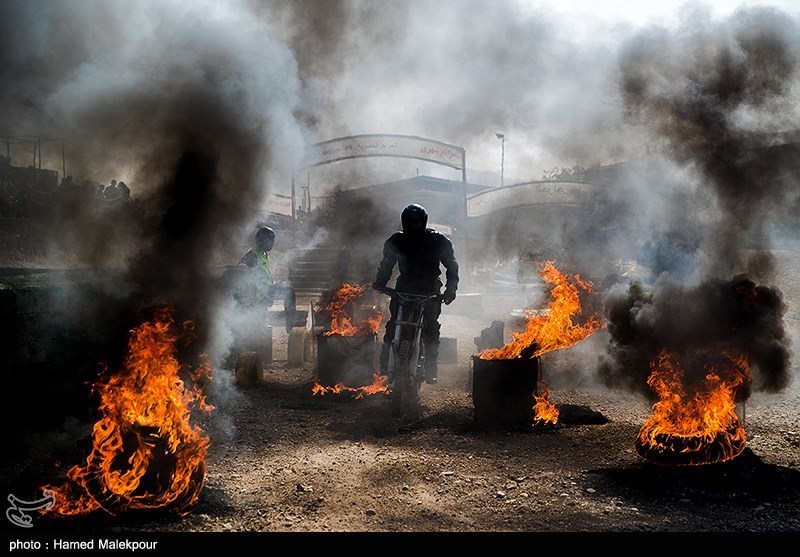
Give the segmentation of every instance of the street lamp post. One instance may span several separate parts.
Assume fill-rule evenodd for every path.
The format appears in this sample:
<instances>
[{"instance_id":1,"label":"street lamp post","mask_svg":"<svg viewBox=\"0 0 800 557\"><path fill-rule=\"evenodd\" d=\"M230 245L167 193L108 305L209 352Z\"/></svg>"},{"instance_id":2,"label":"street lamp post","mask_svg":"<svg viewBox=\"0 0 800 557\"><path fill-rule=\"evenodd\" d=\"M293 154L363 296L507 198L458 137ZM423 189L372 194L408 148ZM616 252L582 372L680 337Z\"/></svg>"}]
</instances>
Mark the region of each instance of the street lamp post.
<instances>
[{"instance_id":1,"label":"street lamp post","mask_svg":"<svg viewBox=\"0 0 800 557\"><path fill-rule=\"evenodd\" d=\"M503 133L496 133L496 137L501 140L501 165L500 182L500 186L503 187L504 183L504 147L505 137Z\"/></svg>"}]
</instances>

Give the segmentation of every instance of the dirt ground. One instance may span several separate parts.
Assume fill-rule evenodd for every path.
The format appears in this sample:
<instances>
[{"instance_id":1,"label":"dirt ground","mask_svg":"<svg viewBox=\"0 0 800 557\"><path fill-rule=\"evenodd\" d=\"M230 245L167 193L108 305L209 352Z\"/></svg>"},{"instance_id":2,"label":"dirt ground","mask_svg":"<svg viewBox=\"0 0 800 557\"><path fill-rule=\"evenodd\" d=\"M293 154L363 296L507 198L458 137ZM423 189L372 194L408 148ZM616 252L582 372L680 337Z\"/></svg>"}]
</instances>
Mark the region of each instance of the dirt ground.
<instances>
[{"instance_id":1,"label":"dirt ground","mask_svg":"<svg viewBox=\"0 0 800 557\"><path fill-rule=\"evenodd\" d=\"M800 532L800 425L798 388L779 395L755 394L744 407L749 448L732 462L698 467L664 467L646 462L633 450L633 442L650 409L641 396L589 384L567 387L553 385L550 393L563 413L557 426L524 431L482 430L474 427L469 380L472 337L486 322L459 316L443 315L444 336L458 333L458 363L442 365L439 384L422 389L423 413L417 420L399 421L390 415L388 396L378 395L357 400L345 395L311 396L314 365L286 366L286 335L275 328L274 361L258 384L238 390L219 406L208 428L214 440L207 459L208 477L198 505L188 516L87 517L65 525L76 529L107 527L114 531L204 531L473 532L709 532ZM542 363L544 375L557 373L557 353ZM599 333L582 348L588 353L603 342ZM64 528L65 523L40 524L44 527Z\"/></svg>"},{"instance_id":2,"label":"dirt ground","mask_svg":"<svg viewBox=\"0 0 800 557\"><path fill-rule=\"evenodd\" d=\"M236 439L217 445L211 453L207 491L197 512L183 521L149 527L187 530L394 531L796 531L800 530L800 422L797 396L756 396L746 404L748 450L732 462L705 467L665 468L645 463L633 449L633 441L650 409L639 396L596 387L552 388L553 400L563 409L560 425L538 431L481 431L473 426L468 365L461 356L459 364L442 366L440 384L423 387L424 412L417 421L400 423L390 416L388 400L382 396L357 400L333 395L310 397L311 370L272 368L263 382L243 393L242 406L230 415L237 430ZM443 318L445 330L469 329L469 319ZM597 416L580 411L586 407L603 415L608 423L589 423Z\"/></svg>"},{"instance_id":3,"label":"dirt ground","mask_svg":"<svg viewBox=\"0 0 800 557\"><path fill-rule=\"evenodd\" d=\"M233 387L231 374L221 370L216 391L217 408L204 426L213 440L207 460L207 479L198 504L187 516L148 514L111 517L95 515L66 521L38 520L39 529L93 530L106 528L115 532L769 532L800 533L800 381L795 363L793 384L779 394L756 393L737 409L747 428L747 449L732 461L711 465L682 467L655 465L640 458L632 444L651 408L641 395L605 388L592 375L593 362L608 338L603 330L576 346L543 356L542 368L561 416L557 426L523 430L486 430L474 426L470 382L474 338L495 316L508 315L508 298L485 298L481 316L460 315L446 307L442 316L442 337L457 338L457 361L440 365L440 383L422 386L423 413L413 421L392 418L388 396L378 395L356 399L346 395L312 396L311 387L315 373L314 359L296 367L287 365L287 334L274 327L273 361L257 384L244 388ZM786 320L794 336L800 328L796 306L792 304Z\"/></svg>"}]
</instances>

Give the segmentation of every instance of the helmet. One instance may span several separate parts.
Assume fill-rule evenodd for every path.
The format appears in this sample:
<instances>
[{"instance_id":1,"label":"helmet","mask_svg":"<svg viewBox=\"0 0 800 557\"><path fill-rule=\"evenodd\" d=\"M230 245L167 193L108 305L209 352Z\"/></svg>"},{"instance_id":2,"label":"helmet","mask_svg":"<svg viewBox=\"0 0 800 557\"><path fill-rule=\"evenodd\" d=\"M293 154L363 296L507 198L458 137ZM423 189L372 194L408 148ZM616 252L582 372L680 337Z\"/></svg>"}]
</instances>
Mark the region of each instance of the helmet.
<instances>
[{"instance_id":1,"label":"helmet","mask_svg":"<svg viewBox=\"0 0 800 557\"><path fill-rule=\"evenodd\" d=\"M262 227L256 232L255 241L258 248L268 253L273 247L276 236L274 230L268 227Z\"/></svg>"},{"instance_id":2,"label":"helmet","mask_svg":"<svg viewBox=\"0 0 800 557\"><path fill-rule=\"evenodd\" d=\"M427 212L424 207L418 204L411 204L404 209L401 215L401 222L404 233L419 234L425 230L427 224L428 216Z\"/></svg>"}]
</instances>

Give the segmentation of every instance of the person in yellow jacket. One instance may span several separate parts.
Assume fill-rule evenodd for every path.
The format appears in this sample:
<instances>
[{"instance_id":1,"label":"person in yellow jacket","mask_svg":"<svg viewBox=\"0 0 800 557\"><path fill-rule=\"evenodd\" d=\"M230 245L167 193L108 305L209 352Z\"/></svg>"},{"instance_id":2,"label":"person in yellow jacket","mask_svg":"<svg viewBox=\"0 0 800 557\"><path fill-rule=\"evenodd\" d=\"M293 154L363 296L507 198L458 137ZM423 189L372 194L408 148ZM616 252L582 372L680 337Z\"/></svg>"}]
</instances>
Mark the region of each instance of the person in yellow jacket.
<instances>
[{"instance_id":1,"label":"person in yellow jacket","mask_svg":"<svg viewBox=\"0 0 800 557\"><path fill-rule=\"evenodd\" d=\"M269 227L260 227L256 233L254 246L248 250L240 260L240 264L251 268L254 272L255 302L267 308L271 307L279 296L283 298L285 314L285 323L287 334L294 325L296 310L296 294L293 287L276 282L272 273L269 253L273 248L276 236L275 231Z\"/></svg>"}]
</instances>

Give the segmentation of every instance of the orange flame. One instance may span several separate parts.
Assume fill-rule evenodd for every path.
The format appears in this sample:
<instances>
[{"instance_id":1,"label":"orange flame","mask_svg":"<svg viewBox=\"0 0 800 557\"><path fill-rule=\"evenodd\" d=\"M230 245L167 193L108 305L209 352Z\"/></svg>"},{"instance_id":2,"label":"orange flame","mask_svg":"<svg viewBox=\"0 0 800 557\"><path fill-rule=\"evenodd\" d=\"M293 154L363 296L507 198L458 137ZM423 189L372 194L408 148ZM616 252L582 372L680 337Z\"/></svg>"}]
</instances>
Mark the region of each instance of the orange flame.
<instances>
[{"instance_id":1,"label":"orange flame","mask_svg":"<svg viewBox=\"0 0 800 557\"><path fill-rule=\"evenodd\" d=\"M731 460L740 454L746 446L745 430L735 411L735 396L737 388L750 380L748 361L744 355L723 354L725 363L706 364L704 383L697 388L688 388L684 383L684 372L676 358L663 349L652 364L648 384L659 395L659 400L653 406L653 414L646 420L635 442L636 451L645 459L665 464L706 464Z\"/></svg>"},{"instance_id":2,"label":"orange flame","mask_svg":"<svg viewBox=\"0 0 800 557\"><path fill-rule=\"evenodd\" d=\"M132 330L124 363L124 372L114 375L105 383L98 382L93 386L100 397L99 409L102 417L93 427L93 445L85 465L72 467L68 473L68 481L60 487L52 488L56 495L56 504L49 514L66 515L83 514L102 509L112 514L124 510L159 509L173 509L184 515L196 504L205 479L205 460L210 441L198 426L190 424L190 414L193 407L202 411L212 411L199 384L211 378L212 368L205 360L191 373L192 387L187 386L179 376L180 366L176 358L176 342L180 336L172 318L172 308L166 307L157 310L153 319ZM189 328L192 322L186 322L183 327Z\"/></svg>"},{"instance_id":3,"label":"orange flame","mask_svg":"<svg viewBox=\"0 0 800 557\"><path fill-rule=\"evenodd\" d=\"M324 309L330 312L332 317L331 330L322 333L327 336L335 334L346 337L373 334L377 333L383 318L383 314L373 307L371 313L356 325L353 324L352 310L355 300L363 296L370 285L366 284L355 284L343 283L341 287L335 292L333 298Z\"/></svg>"},{"instance_id":4,"label":"orange flame","mask_svg":"<svg viewBox=\"0 0 800 557\"><path fill-rule=\"evenodd\" d=\"M533 358L548 352L569 347L586 338L597 330L605 327L604 321L598 316L593 315L588 317L584 325L573 324L573 316L580 315L582 311L580 296L580 290L592 295L592 283L575 275L569 278L557 270L551 261L547 261L537 273L549 286L551 298L545 312L539 312L532 308L526 309L527 324L525 330L519 333L512 332L512 341L501 348L487 348L476 355L482 359L511 359L523 357Z\"/></svg>"},{"instance_id":5,"label":"orange flame","mask_svg":"<svg viewBox=\"0 0 800 557\"><path fill-rule=\"evenodd\" d=\"M328 393L333 394L349 393L356 399L381 393L390 394L391 392L388 387L389 377L374 372L374 379L372 384L359 387L351 387L347 386L342 383L338 383L332 386L324 386L316 380L312 388L312 393L314 396L318 395L323 396Z\"/></svg>"},{"instance_id":6,"label":"orange flame","mask_svg":"<svg viewBox=\"0 0 800 557\"><path fill-rule=\"evenodd\" d=\"M539 393L534 392L533 396L536 401L533 408L533 426L549 424L555 425L558 422L559 412L557 408L550 398L550 392L545 381L539 381Z\"/></svg>"},{"instance_id":7,"label":"orange flame","mask_svg":"<svg viewBox=\"0 0 800 557\"><path fill-rule=\"evenodd\" d=\"M573 323L573 316L582 314L581 291L593 295L592 283L577 276L568 277L556 269L552 261L546 261L537 273L549 286L551 298L545 311L540 312L533 308L527 308L525 314L527 321L525 330L519 333L512 332L512 341L501 348L489 348L478 353L477 357L487 360L501 359L534 358L551 351L569 347L586 338L597 330L605 327L604 321L598 316L590 315L583 326ZM551 400L549 389L544 381L539 381L539 392L533 394L536 401L533 408L533 419L534 425L557 423L559 414L558 410Z\"/></svg>"}]
</instances>

